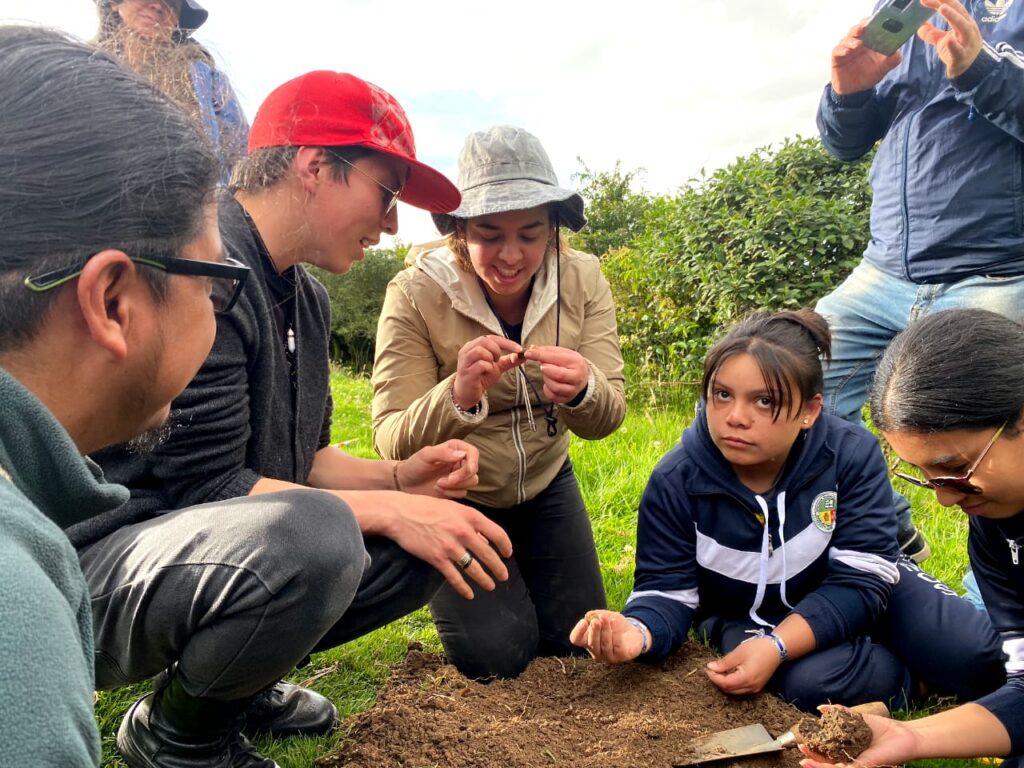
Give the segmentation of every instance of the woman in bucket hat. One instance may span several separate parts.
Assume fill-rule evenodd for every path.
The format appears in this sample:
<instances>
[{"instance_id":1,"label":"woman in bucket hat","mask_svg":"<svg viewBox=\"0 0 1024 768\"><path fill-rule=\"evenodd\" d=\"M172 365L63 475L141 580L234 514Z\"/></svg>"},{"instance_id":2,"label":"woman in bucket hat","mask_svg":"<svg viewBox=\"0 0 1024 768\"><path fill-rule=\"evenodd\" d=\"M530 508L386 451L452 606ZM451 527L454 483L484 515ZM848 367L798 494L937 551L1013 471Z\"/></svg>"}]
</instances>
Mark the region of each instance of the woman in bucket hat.
<instances>
[{"instance_id":1,"label":"woman in bucket hat","mask_svg":"<svg viewBox=\"0 0 1024 768\"><path fill-rule=\"evenodd\" d=\"M227 182L233 164L245 154L249 125L226 75L216 67L212 54L192 38L192 33L208 20L208 12L195 0L96 0L100 26L95 45L113 54L152 83L204 130L221 162L223 182Z\"/></svg>"},{"instance_id":2,"label":"woman in bucket hat","mask_svg":"<svg viewBox=\"0 0 1024 768\"><path fill-rule=\"evenodd\" d=\"M559 237L562 224L577 232L585 223L582 197L559 186L551 162L537 138L520 128L500 126L469 135L459 158L460 208L433 217L447 244L423 252L390 283L379 323L374 374L373 422L375 447L386 458L403 458L432 441L458 437L473 443L480 451L479 485L468 493L467 501L507 530L514 549L507 582L466 602L445 586L429 604L449 660L470 678L517 676L536 655L571 655L568 633L581 612L606 602L590 523L568 455L569 431L587 439L600 439L617 429L625 415L623 369L611 292L595 257L567 249ZM471 567L472 558L464 556L457 564Z\"/></svg>"}]
</instances>

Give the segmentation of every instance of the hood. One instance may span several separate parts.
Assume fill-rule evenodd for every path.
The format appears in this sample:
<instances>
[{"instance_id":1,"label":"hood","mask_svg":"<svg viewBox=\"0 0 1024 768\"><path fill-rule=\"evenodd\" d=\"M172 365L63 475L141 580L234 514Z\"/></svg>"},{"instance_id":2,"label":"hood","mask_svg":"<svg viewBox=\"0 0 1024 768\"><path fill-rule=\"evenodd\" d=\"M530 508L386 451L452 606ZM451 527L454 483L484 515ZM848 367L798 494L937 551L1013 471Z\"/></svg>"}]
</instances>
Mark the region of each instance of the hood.
<instances>
[{"instance_id":1,"label":"hood","mask_svg":"<svg viewBox=\"0 0 1024 768\"><path fill-rule=\"evenodd\" d=\"M488 304L482 285L476 275L467 273L458 267L454 255L446 246L420 251L415 258L415 265L444 291L456 311L478 322L496 335L504 335L500 323ZM533 329L558 300L558 286L555 255L549 252L535 275L533 287L523 324L521 338L526 339Z\"/></svg>"}]
</instances>

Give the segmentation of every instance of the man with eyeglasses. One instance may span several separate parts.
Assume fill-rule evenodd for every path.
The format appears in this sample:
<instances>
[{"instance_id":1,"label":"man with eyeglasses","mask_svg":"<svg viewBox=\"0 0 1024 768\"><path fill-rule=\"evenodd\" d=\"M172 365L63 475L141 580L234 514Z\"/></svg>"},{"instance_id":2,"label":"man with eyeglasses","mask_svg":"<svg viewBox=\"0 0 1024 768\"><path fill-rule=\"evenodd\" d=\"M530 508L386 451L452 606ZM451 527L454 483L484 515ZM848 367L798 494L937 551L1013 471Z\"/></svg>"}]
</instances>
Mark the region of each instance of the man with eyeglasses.
<instances>
[{"instance_id":1,"label":"man with eyeglasses","mask_svg":"<svg viewBox=\"0 0 1024 768\"><path fill-rule=\"evenodd\" d=\"M325 289L305 270L306 263L341 274L385 233L397 232L397 200L438 213L457 208L460 193L443 175L416 160L412 130L399 104L384 91L351 75L318 70L284 84L268 96L251 125L249 156L235 168L232 191L220 200L220 230L229 254L253 272L231 312L220 316L215 346L199 373L174 405L171 431L164 444L146 455L120 449L95 456L109 476L131 488L132 500L115 513L71 531L90 584L97 621L97 676L107 681L156 675L155 692L134 703L121 725L117 745L129 766L273 766L240 734L321 735L334 727L338 713L331 701L307 689L277 682L311 653L344 643L425 605L445 580L470 599L469 579L488 590L508 575L502 560L512 548L502 529L475 510L454 502L477 482L477 450L461 440L448 440L400 462L357 459L330 445L331 402L328 360L330 305ZM225 742L238 754L225 758Z\"/></svg>"}]
</instances>

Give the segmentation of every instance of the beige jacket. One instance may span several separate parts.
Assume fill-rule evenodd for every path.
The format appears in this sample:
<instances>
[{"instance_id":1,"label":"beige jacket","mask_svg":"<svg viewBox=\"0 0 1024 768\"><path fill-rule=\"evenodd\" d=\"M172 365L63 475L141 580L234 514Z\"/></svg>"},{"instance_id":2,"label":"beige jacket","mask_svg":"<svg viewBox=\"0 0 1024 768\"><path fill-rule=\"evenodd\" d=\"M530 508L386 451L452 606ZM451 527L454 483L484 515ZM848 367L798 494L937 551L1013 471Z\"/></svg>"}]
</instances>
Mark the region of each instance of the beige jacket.
<instances>
[{"instance_id":1,"label":"beige jacket","mask_svg":"<svg viewBox=\"0 0 1024 768\"><path fill-rule=\"evenodd\" d=\"M558 431L555 437L548 436L543 411L519 371L530 377L538 393L543 393L541 373L534 362L508 372L486 393L481 412L473 416L461 413L453 406L452 393L459 350L466 342L485 334L502 335L502 329L486 301L477 276L460 271L447 247L419 252L414 265L399 273L389 284L378 326L373 377L373 429L375 449L385 458L401 459L424 447L453 438L465 439L480 451L480 485L469 494L471 501L502 509L532 498L547 487L568 456L569 430L586 439L600 439L616 430L625 416L623 363L616 330L615 310L609 287L594 256L569 250L561 253L561 307L560 346L578 351L589 362L590 378L584 400L574 408L557 405ZM557 290L554 255L550 255L538 271L522 328L522 346L555 344Z\"/></svg>"}]
</instances>

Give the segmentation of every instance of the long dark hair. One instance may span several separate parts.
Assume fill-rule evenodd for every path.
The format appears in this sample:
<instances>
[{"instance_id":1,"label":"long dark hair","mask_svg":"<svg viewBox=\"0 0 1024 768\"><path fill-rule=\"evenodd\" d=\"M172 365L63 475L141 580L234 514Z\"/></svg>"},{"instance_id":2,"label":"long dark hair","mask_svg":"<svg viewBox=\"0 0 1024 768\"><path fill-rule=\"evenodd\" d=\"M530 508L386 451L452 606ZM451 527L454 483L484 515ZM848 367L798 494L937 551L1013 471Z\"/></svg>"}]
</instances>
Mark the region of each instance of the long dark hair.
<instances>
[{"instance_id":1,"label":"long dark hair","mask_svg":"<svg viewBox=\"0 0 1024 768\"><path fill-rule=\"evenodd\" d=\"M895 338L886 351L877 368L871 398L871 419L880 430L892 432L910 431L925 433L996 428L1005 423L1007 435L1014 436L1024 408L1024 326L999 314L983 309L951 309L928 315L912 324Z\"/></svg>"},{"instance_id":2,"label":"long dark hair","mask_svg":"<svg viewBox=\"0 0 1024 768\"><path fill-rule=\"evenodd\" d=\"M103 249L114 248L132 255L175 255L202 230L204 205L210 201L219 173L217 160L187 118L149 84L104 53L56 31L17 26L0 27L0 351L17 346L33 337L57 291L35 294L22 285L24 277L79 263ZM144 270L145 279L159 291L160 277L156 270Z\"/></svg>"},{"instance_id":3,"label":"long dark hair","mask_svg":"<svg viewBox=\"0 0 1024 768\"><path fill-rule=\"evenodd\" d=\"M773 421L777 420L785 408L787 419L802 408L804 403L823 391L823 376L821 358L830 359L831 339L827 322L822 316L809 308L776 312L756 311L748 315L730 329L709 351L705 359L701 393L708 398L714 386L717 374L723 364L733 356L744 353L749 354L755 359L774 403L772 414ZM791 388L799 395L799 402L793 398Z\"/></svg>"}]
</instances>

